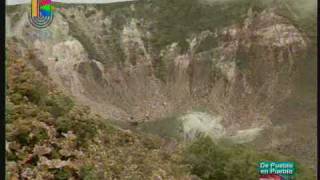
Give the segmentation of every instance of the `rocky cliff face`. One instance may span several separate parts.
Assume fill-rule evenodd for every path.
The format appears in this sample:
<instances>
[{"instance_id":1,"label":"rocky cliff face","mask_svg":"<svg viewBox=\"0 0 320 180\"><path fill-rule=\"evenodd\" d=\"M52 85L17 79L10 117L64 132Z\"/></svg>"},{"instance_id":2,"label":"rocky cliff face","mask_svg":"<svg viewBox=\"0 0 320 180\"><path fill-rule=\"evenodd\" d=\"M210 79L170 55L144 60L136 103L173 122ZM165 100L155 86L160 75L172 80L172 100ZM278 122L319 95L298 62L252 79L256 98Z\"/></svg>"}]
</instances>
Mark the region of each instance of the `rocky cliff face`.
<instances>
[{"instance_id":1,"label":"rocky cliff face","mask_svg":"<svg viewBox=\"0 0 320 180\"><path fill-rule=\"evenodd\" d=\"M299 140L294 139L307 131L315 133L315 98L315 74L307 75L309 70L316 73L314 68L316 61L315 47L308 33L303 30L291 19L281 14L279 8L270 7L262 9L247 4L238 20L226 23L208 19L208 29L201 24L202 16L193 21L187 14L198 11L185 7L174 7L176 13L181 12L184 16L176 15L185 19L179 20L170 27L165 26L166 22L157 16L163 5L153 1L144 1L137 3L132 3L107 7L91 5L61 5L64 9L55 14L54 23L47 29L40 32L32 28L28 23L26 7L19 7L20 11L8 12L7 17L11 23L8 42L14 42L18 51L25 55L32 54L35 60L31 62L33 66L45 73L67 93L74 96L76 100L91 107L96 112L105 117L119 121L152 121L176 114L185 114L201 108L209 114L221 117L221 123L226 129L226 133L232 136L238 130L260 128L265 129L270 138L263 138L270 148L281 148L286 141L298 148L306 147L305 140L311 140L312 133ZM191 27L201 26L196 30L184 30L190 27L183 26L183 22L188 21L196 23ZM297 109L294 103L300 103L300 114L294 114ZM285 139L279 138L277 134L290 133ZM14 21L15 13L20 13L22 17ZM226 20L231 12L227 11L222 20ZM299 154L305 150L299 149L294 151ZM201 4L196 6L201 9L205 5ZM303 83L305 90L299 88ZM170 10L162 12L170 14ZM279 128L284 132L277 132ZM227 6L233 8L232 4Z\"/></svg>"}]
</instances>

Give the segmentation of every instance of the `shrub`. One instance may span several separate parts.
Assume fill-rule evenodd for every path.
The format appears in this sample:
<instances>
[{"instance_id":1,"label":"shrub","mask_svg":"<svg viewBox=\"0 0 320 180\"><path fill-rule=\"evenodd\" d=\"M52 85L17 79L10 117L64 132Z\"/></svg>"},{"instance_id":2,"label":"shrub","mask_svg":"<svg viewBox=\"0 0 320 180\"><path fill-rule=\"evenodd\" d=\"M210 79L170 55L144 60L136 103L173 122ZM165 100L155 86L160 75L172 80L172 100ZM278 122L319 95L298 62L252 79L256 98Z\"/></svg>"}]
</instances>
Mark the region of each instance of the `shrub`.
<instances>
[{"instance_id":1,"label":"shrub","mask_svg":"<svg viewBox=\"0 0 320 180\"><path fill-rule=\"evenodd\" d=\"M25 63L25 62L17 60L12 60L9 62L8 75L8 84L7 82L8 90L8 95L11 96L13 104L17 104L21 103L26 100L27 100L38 105L42 103L48 92L48 87L43 83L43 79L39 78L36 74L32 72L30 68L29 69Z\"/></svg>"},{"instance_id":2,"label":"shrub","mask_svg":"<svg viewBox=\"0 0 320 180\"><path fill-rule=\"evenodd\" d=\"M46 96L47 92L47 91L46 87L41 84L41 83L37 81L32 81L34 82L23 83L21 84L19 93L24 97L27 97L29 101L30 101L36 104L40 104L45 96Z\"/></svg>"},{"instance_id":3,"label":"shrub","mask_svg":"<svg viewBox=\"0 0 320 180\"><path fill-rule=\"evenodd\" d=\"M156 77L162 81L162 82L166 82L168 74L168 68L164 59L160 59L156 61L155 62L155 73Z\"/></svg>"},{"instance_id":4,"label":"shrub","mask_svg":"<svg viewBox=\"0 0 320 180\"><path fill-rule=\"evenodd\" d=\"M289 159L289 158L272 153L258 153L252 148L246 146L240 145L236 145L228 144L221 142L218 143L214 142L208 137L201 136L191 144L188 145L184 153L184 161L191 166L191 173L195 174L201 178L206 180L213 179L229 179L227 180L240 179L253 180L258 179L259 176L257 168L260 161L293 161ZM315 179L310 170L306 168L301 168L297 162L298 166L298 171L297 176L300 179Z\"/></svg>"},{"instance_id":5,"label":"shrub","mask_svg":"<svg viewBox=\"0 0 320 180\"><path fill-rule=\"evenodd\" d=\"M56 169L52 170L54 174L55 179L60 180L67 180L72 177L72 171L70 169L66 168L62 168L60 169Z\"/></svg>"},{"instance_id":6,"label":"shrub","mask_svg":"<svg viewBox=\"0 0 320 180\"><path fill-rule=\"evenodd\" d=\"M139 128L142 130L140 131L146 132L151 134L155 134L160 136L161 137L171 138L175 138L179 139L183 137L181 133L182 131L182 122L179 120L177 115L173 115L160 119L156 121L152 121L143 123Z\"/></svg>"},{"instance_id":7,"label":"shrub","mask_svg":"<svg viewBox=\"0 0 320 180\"><path fill-rule=\"evenodd\" d=\"M66 133L69 131L73 131L77 136L77 144L80 146L85 146L88 139L90 139L94 137L96 133L97 129L96 124L96 120L83 112L84 111L78 110L72 110L72 112L64 116L58 118L56 122L57 131L61 133Z\"/></svg>"},{"instance_id":8,"label":"shrub","mask_svg":"<svg viewBox=\"0 0 320 180\"><path fill-rule=\"evenodd\" d=\"M142 3L139 10L140 16L150 18L153 23L154 21L153 27L155 27L152 31L153 35L153 39L150 40L155 49L160 49L176 41L182 49L182 51L188 50L189 45L186 41L187 38L196 33L207 30L213 31L220 28L230 25L230 24L241 23L250 7L257 11L263 8L260 2L256 0L244 0L223 2L219 1L213 1L207 4L202 1L196 0L167 0L157 1L153 0L148 2ZM153 11L154 16L143 16L143 14L151 14L147 11ZM150 3L153 9L149 10L149 6L144 5ZM214 46L214 41L211 46L207 44L204 48Z\"/></svg>"},{"instance_id":9,"label":"shrub","mask_svg":"<svg viewBox=\"0 0 320 180\"><path fill-rule=\"evenodd\" d=\"M62 116L71 110L74 105L73 101L68 97L63 95L53 95L55 96L50 96L46 99L46 103L45 101L47 107L46 107L48 112L49 112L54 116L52 117L58 118L56 117Z\"/></svg>"},{"instance_id":10,"label":"shrub","mask_svg":"<svg viewBox=\"0 0 320 180\"><path fill-rule=\"evenodd\" d=\"M83 166L80 170L80 178L84 180L94 180L98 179L96 173L96 171L95 171L93 166L85 165L87 166Z\"/></svg>"},{"instance_id":11,"label":"shrub","mask_svg":"<svg viewBox=\"0 0 320 180\"><path fill-rule=\"evenodd\" d=\"M32 146L37 143L46 139L48 139L48 135L46 130L39 126L34 124L35 121L32 119L24 119L20 120L16 120L15 123L7 130L11 133L6 134L9 141L15 141L25 146Z\"/></svg>"}]
</instances>

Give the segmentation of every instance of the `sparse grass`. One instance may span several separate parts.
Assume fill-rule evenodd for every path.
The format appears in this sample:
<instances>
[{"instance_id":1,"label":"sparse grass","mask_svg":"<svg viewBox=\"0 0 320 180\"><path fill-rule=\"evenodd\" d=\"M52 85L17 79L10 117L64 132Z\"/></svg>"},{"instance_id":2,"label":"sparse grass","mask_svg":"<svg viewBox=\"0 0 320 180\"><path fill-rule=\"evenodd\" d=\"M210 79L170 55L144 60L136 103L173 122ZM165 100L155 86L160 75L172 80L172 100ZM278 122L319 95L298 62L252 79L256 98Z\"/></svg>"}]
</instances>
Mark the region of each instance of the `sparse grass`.
<instances>
[{"instance_id":1,"label":"sparse grass","mask_svg":"<svg viewBox=\"0 0 320 180\"><path fill-rule=\"evenodd\" d=\"M73 101L68 97L60 94L61 95L57 94L58 95L49 96L45 101L47 111L51 113L55 118L62 116L70 111L74 105Z\"/></svg>"},{"instance_id":2,"label":"sparse grass","mask_svg":"<svg viewBox=\"0 0 320 180\"><path fill-rule=\"evenodd\" d=\"M166 82L168 74L168 66L166 61L162 58L161 58L157 60L156 60L154 64L155 72L155 76L163 82Z\"/></svg>"},{"instance_id":3,"label":"sparse grass","mask_svg":"<svg viewBox=\"0 0 320 180\"><path fill-rule=\"evenodd\" d=\"M182 127L182 125L181 121L178 120L178 116L170 116L163 119L152 122L147 122L143 124L139 127L144 132L145 132L158 135L165 138L181 138L180 136L183 134L179 133L179 129L183 128Z\"/></svg>"},{"instance_id":4,"label":"sparse grass","mask_svg":"<svg viewBox=\"0 0 320 180\"><path fill-rule=\"evenodd\" d=\"M198 107L194 107L193 110L195 112L199 112L208 113L209 112L208 108L201 106L196 106Z\"/></svg>"},{"instance_id":5,"label":"sparse grass","mask_svg":"<svg viewBox=\"0 0 320 180\"><path fill-rule=\"evenodd\" d=\"M94 167L89 165L85 165L87 166L83 166L80 170L80 178L84 180L96 180L98 178L96 174L98 172L96 172Z\"/></svg>"},{"instance_id":6,"label":"sparse grass","mask_svg":"<svg viewBox=\"0 0 320 180\"><path fill-rule=\"evenodd\" d=\"M250 52L245 52L242 47L240 47L237 52L236 58L237 56L236 62L236 66L240 69L238 70L244 71L249 68L249 64L250 60L254 59L251 57L250 56Z\"/></svg>"}]
</instances>

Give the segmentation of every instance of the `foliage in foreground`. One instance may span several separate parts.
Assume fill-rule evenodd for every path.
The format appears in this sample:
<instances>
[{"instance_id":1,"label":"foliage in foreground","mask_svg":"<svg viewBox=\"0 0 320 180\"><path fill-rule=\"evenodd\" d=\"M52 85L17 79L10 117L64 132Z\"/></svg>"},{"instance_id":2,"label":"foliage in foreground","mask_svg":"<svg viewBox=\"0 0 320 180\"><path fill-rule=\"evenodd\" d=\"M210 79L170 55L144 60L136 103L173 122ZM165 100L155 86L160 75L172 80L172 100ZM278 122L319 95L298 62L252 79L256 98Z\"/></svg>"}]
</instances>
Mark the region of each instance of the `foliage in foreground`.
<instances>
[{"instance_id":1,"label":"foliage in foreground","mask_svg":"<svg viewBox=\"0 0 320 180\"><path fill-rule=\"evenodd\" d=\"M184 153L185 162L191 166L191 172L196 175L205 180L222 179L233 180L237 179L256 180L259 176L257 168L260 161L291 161L293 160L273 153L260 153L248 147L237 145L233 145L225 143L216 143L212 141L209 137L200 137L187 147ZM297 167L297 179L306 180L316 179L315 174L309 169L305 168L298 164Z\"/></svg>"},{"instance_id":2,"label":"foliage in foreground","mask_svg":"<svg viewBox=\"0 0 320 180\"><path fill-rule=\"evenodd\" d=\"M84 179L88 180L103 179L142 179L159 178L163 179L174 178L182 178L186 179L184 168L179 164L179 154L170 154L161 148L162 140L151 137L143 137L141 135L119 129L110 124L99 116L91 113L89 108L76 105L73 100L61 92L45 77L38 72L32 69L24 60L20 59L9 53L8 65L7 69L8 73L7 92L6 99L7 103L6 136L6 169L8 179L56 179L60 180L73 179Z\"/></svg>"},{"instance_id":3,"label":"foliage in foreground","mask_svg":"<svg viewBox=\"0 0 320 180\"><path fill-rule=\"evenodd\" d=\"M6 135L6 156L7 174L10 179L67 179L71 178L82 179L163 179L182 179L186 180L190 177L183 164L190 165L190 173L198 176L203 179L257 179L257 162L264 160L273 160L278 161L291 159L267 153L258 153L252 149L246 147L218 144L205 137L201 137L196 141L186 148L182 158L179 152L168 152L161 148L162 140L157 138L144 136L115 128L98 116L91 114L89 108L77 106L69 97L58 91L55 86L39 73L31 69L24 60L18 60L14 57L9 56L8 69L8 89L6 98L7 104ZM316 179L308 169L298 166L298 179ZM184 163L180 162L183 157Z\"/></svg>"}]
</instances>

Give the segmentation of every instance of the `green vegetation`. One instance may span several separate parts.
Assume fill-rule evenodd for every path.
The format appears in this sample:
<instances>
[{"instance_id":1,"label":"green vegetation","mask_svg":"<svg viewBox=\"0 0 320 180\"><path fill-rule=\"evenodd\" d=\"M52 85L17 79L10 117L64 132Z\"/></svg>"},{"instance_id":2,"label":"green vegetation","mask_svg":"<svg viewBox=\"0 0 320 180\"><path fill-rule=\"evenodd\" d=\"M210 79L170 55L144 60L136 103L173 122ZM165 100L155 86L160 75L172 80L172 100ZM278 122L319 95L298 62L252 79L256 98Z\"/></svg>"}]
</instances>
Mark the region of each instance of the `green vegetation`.
<instances>
[{"instance_id":1,"label":"green vegetation","mask_svg":"<svg viewBox=\"0 0 320 180\"><path fill-rule=\"evenodd\" d=\"M257 162L262 161L292 161L292 158L284 157L272 152L266 153L258 152L252 147L228 144L227 142L213 142L210 138L201 136L196 140L182 148L178 145L173 151L167 152L163 146L164 139L181 138L182 125L175 115L159 121L145 123L137 127L146 132L158 135L163 138L121 130L99 116L92 114L89 108L77 105L72 98L57 90L56 86L46 77L29 66L25 57L16 57L13 52L8 52L8 76L6 102L6 136L7 145L6 154L8 179L69 179L69 178L90 180L101 179L187 179L191 173L203 179L257 179ZM217 1L206 3L196 0L142 0L134 3L137 11L132 11L127 4L116 4L108 6L96 6L98 10L102 8L106 15L110 16L112 24L111 32L103 32L111 36L104 41L110 48L110 57L114 63L123 63L125 59L120 37L123 26L128 23L131 17L141 20L139 26L152 33L150 38L142 37L146 44L150 45L151 53L157 59L153 62L156 76L165 83L168 78L168 67L171 59L161 58L159 54L167 46L174 42L178 43L183 53L189 49L187 38L206 30L214 32L233 24L241 24L250 7L255 12L260 12L271 5L270 1L253 0ZM285 3L280 3L276 12L293 22L308 36L314 37L316 28L315 15L312 11L308 16L301 16L301 12L297 10L297 4L290 6ZM90 58L103 59L106 65L110 61L107 57L102 57L88 37L78 28L78 24L70 20L70 33L81 42L89 54ZM218 45L220 39L209 35L198 47L196 53L209 51ZM244 52L241 48L237 53L236 65L241 70L246 70L252 57L248 57L251 52ZM298 164L297 178L304 180L315 179L314 174L311 170ZM316 59L315 41L311 40L313 44L308 53L306 59ZM220 73L212 63L211 78L213 82ZM313 76L311 69L314 65L309 61L299 61L309 69L309 77ZM302 86L302 91L310 92L311 87ZM199 107L194 110L206 112L205 108ZM301 85L309 80L301 78ZM206 52L211 56L215 56L215 52ZM96 12L91 11L85 16L90 16Z\"/></svg>"},{"instance_id":2,"label":"green vegetation","mask_svg":"<svg viewBox=\"0 0 320 180\"><path fill-rule=\"evenodd\" d=\"M60 168L62 169L58 169L52 170L53 175L54 173L54 178L58 180L68 180L71 176L72 178L72 171L69 170L71 169L65 168Z\"/></svg>"},{"instance_id":3,"label":"green vegetation","mask_svg":"<svg viewBox=\"0 0 320 180\"><path fill-rule=\"evenodd\" d=\"M155 76L163 82L166 82L168 74L168 66L166 61L162 58L158 59L160 60L155 61L154 66L155 72Z\"/></svg>"},{"instance_id":4,"label":"green vegetation","mask_svg":"<svg viewBox=\"0 0 320 180\"><path fill-rule=\"evenodd\" d=\"M12 162L10 167L14 170L22 168L22 173L31 168L33 172L27 177L33 179L39 175L43 178L54 176L55 179L68 179L78 173L78 168L68 161L80 160L81 148L88 145L87 140L92 140L97 133L92 131L92 126L99 126L100 121L93 116L87 111L80 107L76 107L71 99L60 92L55 90L54 86L38 72L34 72L24 61L17 59L11 53L8 59L8 79L7 102L8 106L6 125L6 139L8 144L7 155L7 161ZM45 164L50 171L42 171L39 164ZM19 176L16 171L11 171L11 178ZM92 124L86 122L84 126L80 122L89 119ZM60 127L69 128L64 131L60 131ZM65 123L59 120L65 116ZM82 116L86 113L86 117Z\"/></svg>"},{"instance_id":5,"label":"green vegetation","mask_svg":"<svg viewBox=\"0 0 320 180\"><path fill-rule=\"evenodd\" d=\"M6 136L7 147L6 150L6 159L8 179L18 179L22 177L26 179L54 179L65 180L70 178L91 180L96 179L152 179L153 177L185 179L187 173L184 166L178 162L180 162L178 153L169 153L161 149L161 139L154 137L147 137L117 128L99 116L91 113L89 108L76 105L71 98L58 91L56 87L45 77L39 72L35 71L23 60L16 57L13 52L9 52L8 71L8 92L6 97L7 103Z\"/></svg>"},{"instance_id":6,"label":"green vegetation","mask_svg":"<svg viewBox=\"0 0 320 180\"><path fill-rule=\"evenodd\" d=\"M245 51L243 47L239 46L241 47L238 49L236 57L237 57L236 61L236 65L239 69L239 70L243 71L247 69L248 69L250 60L254 59L254 57L250 56L250 53ZM254 52L253 50L250 51ZM252 54L254 54L253 52Z\"/></svg>"},{"instance_id":7,"label":"green vegetation","mask_svg":"<svg viewBox=\"0 0 320 180\"><path fill-rule=\"evenodd\" d=\"M214 31L232 24L241 23L246 16L248 10L251 6L254 11L260 11L265 7L258 0L245 0L221 2L222 1L216 1L206 4L198 0L165 0L159 1L153 0L155 1L142 1L137 4L137 12L139 12L138 17L153 21L152 30L153 35L151 41L153 45L154 49L163 49L163 47L177 41L184 52L189 48L189 44L186 42L187 38L206 30ZM155 16L150 16L149 14L153 14ZM213 44L210 46L214 46L214 42ZM206 47L200 47L204 49Z\"/></svg>"},{"instance_id":8,"label":"green vegetation","mask_svg":"<svg viewBox=\"0 0 320 180\"><path fill-rule=\"evenodd\" d=\"M145 43L151 46L153 53L158 55L162 49L174 42L178 43L183 53L190 48L187 39L193 35L208 30L212 32L233 24L241 24L246 17L247 13L250 7L255 12L260 12L271 4L264 3L259 0L215 1L208 3L198 0L149 0L141 0L141 1L129 3L121 3L111 4L107 6L95 6L98 10L102 10L107 17L111 18L113 32L111 37L119 37L122 28L133 18L140 20L139 26L152 33L151 38L147 38ZM216 39L212 37L202 44L200 48L201 49L205 50L216 45ZM117 41L111 40L116 44L110 45L118 51L123 51L117 47ZM135 5L135 11L132 11L130 6L131 4ZM214 43L209 43L212 39Z\"/></svg>"},{"instance_id":9,"label":"green vegetation","mask_svg":"<svg viewBox=\"0 0 320 180\"><path fill-rule=\"evenodd\" d=\"M177 116L170 116L163 119L155 121L143 123L139 128L144 132L150 133L151 134L155 134L165 138L175 138L180 139L182 134L179 132L179 128L182 132L182 122L178 120Z\"/></svg>"},{"instance_id":10,"label":"green vegetation","mask_svg":"<svg viewBox=\"0 0 320 180\"><path fill-rule=\"evenodd\" d=\"M80 178L84 180L96 180L98 178L95 170L93 166L83 166L80 170Z\"/></svg>"},{"instance_id":11,"label":"green vegetation","mask_svg":"<svg viewBox=\"0 0 320 180\"><path fill-rule=\"evenodd\" d=\"M220 39L219 38L219 37L216 38L211 35L212 36L209 36L200 43L196 50L196 53L202 52L209 51L213 48L218 46L218 43Z\"/></svg>"},{"instance_id":12,"label":"green vegetation","mask_svg":"<svg viewBox=\"0 0 320 180\"><path fill-rule=\"evenodd\" d=\"M312 42L316 43L317 29L317 18L316 1L314 0L300 0L292 1L288 0L284 0L282 1L278 1L276 5L278 6L277 13L280 15L289 19L291 23L292 23L309 37Z\"/></svg>"},{"instance_id":13,"label":"green vegetation","mask_svg":"<svg viewBox=\"0 0 320 180\"><path fill-rule=\"evenodd\" d=\"M67 113L73 108L74 104L72 100L68 97L61 94L57 94L59 95L53 95L48 97L45 102L46 104L47 111L51 113L55 118L59 117Z\"/></svg>"},{"instance_id":14,"label":"green vegetation","mask_svg":"<svg viewBox=\"0 0 320 180\"><path fill-rule=\"evenodd\" d=\"M278 155L274 153L265 153L254 151L253 148L248 147L239 145L235 145L219 142L221 143L214 142L208 137L201 136L194 142L187 147L184 153L185 161L188 164L190 164L192 174L196 174L201 178L205 180L220 179L229 179L227 180L239 179L254 180L258 179L259 175L257 170L258 166L258 162L263 161L292 161L292 159ZM303 167L298 164L297 179L316 179L315 174L309 169Z\"/></svg>"},{"instance_id":15,"label":"green vegetation","mask_svg":"<svg viewBox=\"0 0 320 180\"><path fill-rule=\"evenodd\" d=\"M75 109L71 111L71 112L64 116L57 118L56 123L57 127L57 131L60 133L66 133L71 130L73 130L77 136L78 137L77 142L78 146L85 145L86 145L87 140L91 140L93 138L97 131L97 125L92 123L87 123L90 122L94 122L94 118L90 116L87 114L89 111L82 108L78 108L80 109Z\"/></svg>"}]
</instances>

